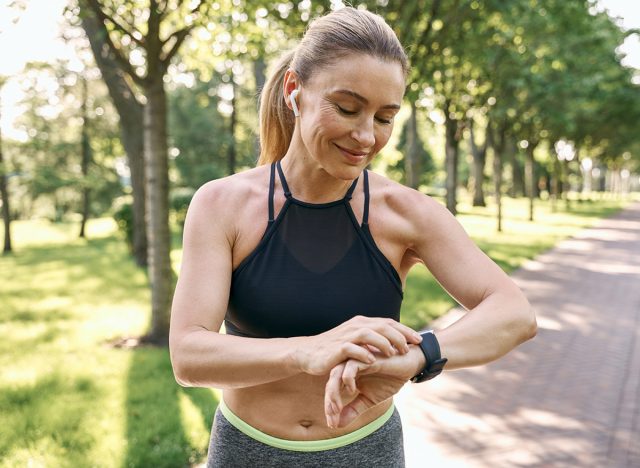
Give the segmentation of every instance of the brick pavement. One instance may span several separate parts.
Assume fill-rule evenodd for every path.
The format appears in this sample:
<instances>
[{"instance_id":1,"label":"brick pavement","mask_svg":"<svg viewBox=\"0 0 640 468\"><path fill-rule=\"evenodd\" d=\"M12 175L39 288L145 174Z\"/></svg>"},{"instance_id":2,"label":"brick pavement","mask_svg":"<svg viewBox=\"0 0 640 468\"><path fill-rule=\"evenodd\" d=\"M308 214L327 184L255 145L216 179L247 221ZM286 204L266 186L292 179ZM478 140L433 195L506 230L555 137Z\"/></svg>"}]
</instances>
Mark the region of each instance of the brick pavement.
<instances>
[{"instance_id":1,"label":"brick pavement","mask_svg":"<svg viewBox=\"0 0 640 468\"><path fill-rule=\"evenodd\" d=\"M523 466L576 467L640 467L640 202L614 216L603 220L524 265L511 276L523 290L536 311L539 328L537 338L520 346L502 359L484 366L448 372L425 384L405 386L395 400L403 418L408 468L445 467L518 467ZM459 317L462 311L454 310L436 323L434 328L442 328Z\"/></svg>"}]
</instances>

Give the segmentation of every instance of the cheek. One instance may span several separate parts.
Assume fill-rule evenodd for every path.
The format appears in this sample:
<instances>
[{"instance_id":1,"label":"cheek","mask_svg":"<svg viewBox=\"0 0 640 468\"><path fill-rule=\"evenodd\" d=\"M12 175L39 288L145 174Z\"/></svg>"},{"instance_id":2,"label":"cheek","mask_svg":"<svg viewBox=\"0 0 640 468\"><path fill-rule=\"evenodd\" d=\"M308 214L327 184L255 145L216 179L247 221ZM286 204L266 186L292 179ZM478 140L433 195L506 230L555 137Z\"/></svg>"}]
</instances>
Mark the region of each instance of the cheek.
<instances>
[{"instance_id":1,"label":"cheek","mask_svg":"<svg viewBox=\"0 0 640 468\"><path fill-rule=\"evenodd\" d=\"M376 152L383 148L389 140L393 130L393 128L390 124L389 126L379 127L375 133L376 147Z\"/></svg>"},{"instance_id":2,"label":"cheek","mask_svg":"<svg viewBox=\"0 0 640 468\"><path fill-rule=\"evenodd\" d=\"M314 118L309 123L309 127L308 129L311 135L329 138L335 138L340 137L349 132L349 127L342 122L339 116L337 116L334 110L330 108L320 108Z\"/></svg>"}]
</instances>

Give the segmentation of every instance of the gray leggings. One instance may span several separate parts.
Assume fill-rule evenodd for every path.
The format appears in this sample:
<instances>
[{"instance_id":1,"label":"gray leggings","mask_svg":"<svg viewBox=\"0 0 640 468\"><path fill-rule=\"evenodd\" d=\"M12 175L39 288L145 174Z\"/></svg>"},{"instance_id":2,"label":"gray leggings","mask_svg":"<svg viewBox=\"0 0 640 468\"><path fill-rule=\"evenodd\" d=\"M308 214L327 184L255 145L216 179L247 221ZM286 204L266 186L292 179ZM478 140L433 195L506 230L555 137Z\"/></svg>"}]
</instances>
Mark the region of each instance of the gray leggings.
<instances>
[{"instance_id":1,"label":"gray leggings","mask_svg":"<svg viewBox=\"0 0 640 468\"><path fill-rule=\"evenodd\" d=\"M275 447L257 440L240 431L229 422L218 407L213 422L207 460L207 468L336 468L344 467L353 468L405 468L401 419L397 409L393 410L392 416L378 429L369 435L348 445L332 449L302 452Z\"/></svg>"}]
</instances>

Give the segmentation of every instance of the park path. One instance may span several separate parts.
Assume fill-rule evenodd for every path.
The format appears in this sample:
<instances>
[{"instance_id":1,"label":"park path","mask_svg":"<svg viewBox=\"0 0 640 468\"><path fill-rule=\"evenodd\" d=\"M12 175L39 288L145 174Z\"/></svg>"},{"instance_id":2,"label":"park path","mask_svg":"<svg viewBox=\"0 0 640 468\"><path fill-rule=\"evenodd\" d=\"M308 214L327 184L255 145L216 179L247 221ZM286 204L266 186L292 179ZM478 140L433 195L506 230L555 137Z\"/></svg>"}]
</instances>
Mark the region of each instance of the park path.
<instances>
[{"instance_id":1,"label":"park path","mask_svg":"<svg viewBox=\"0 0 640 468\"><path fill-rule=\"evenodd\" d=\"M436 379L420 385L406 385L395 400L403 419L408 468L447 467L510 467L533 466L560 467L640 467L640 202L560 243L513 273L512 277L523 290L536 311L539 327L537 337L521 346L502 359L481 367L445 372ZM442 328L459 317L461 312L454 310L434 324L434 328Z\"/></svg>"}]
</instances>

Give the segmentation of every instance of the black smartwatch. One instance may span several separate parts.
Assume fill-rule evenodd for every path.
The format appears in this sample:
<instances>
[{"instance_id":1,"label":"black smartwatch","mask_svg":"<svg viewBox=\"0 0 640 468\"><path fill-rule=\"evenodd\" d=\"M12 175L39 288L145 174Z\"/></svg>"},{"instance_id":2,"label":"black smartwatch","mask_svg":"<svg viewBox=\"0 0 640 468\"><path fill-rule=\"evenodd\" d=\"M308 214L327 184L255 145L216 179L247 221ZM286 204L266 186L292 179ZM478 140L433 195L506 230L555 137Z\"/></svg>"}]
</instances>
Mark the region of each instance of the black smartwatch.
<instances>
[{"instance_id":1,"label":"black smartwatch","mask_svg":"<svg viewBox=\"0 0 640 468\"><path fill-rule=\"evenodd\" d=\"M433 330L429 330L421 334L423 339L419 345L426 358L426 364L423 370L412 378L410 382L419 383L432 379L441 373L448 359L441 357L440 346Z\"/></svg>"}]
</instances>

